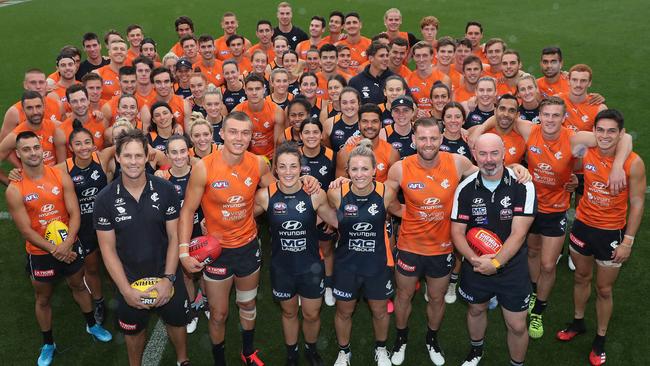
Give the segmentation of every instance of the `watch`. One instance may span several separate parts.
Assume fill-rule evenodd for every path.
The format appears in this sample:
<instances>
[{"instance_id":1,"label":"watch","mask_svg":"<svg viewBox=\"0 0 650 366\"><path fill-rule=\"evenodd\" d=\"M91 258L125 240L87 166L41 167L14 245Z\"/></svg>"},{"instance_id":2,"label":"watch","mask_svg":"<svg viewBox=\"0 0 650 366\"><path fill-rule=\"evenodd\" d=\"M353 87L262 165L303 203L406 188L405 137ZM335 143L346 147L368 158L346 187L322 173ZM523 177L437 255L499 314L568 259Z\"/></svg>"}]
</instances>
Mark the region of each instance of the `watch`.
<instances>
[{"instance_id":1,"label":"watch","mask_svg":"<svg viewBox=\"0 0 650 366\"><path fill-rule=\"evenodd\" d=\"M176 275L174 274L165 274L161 277L167 279L173 284L175 283L176 279Z\"/></svg>"}]
</instances>

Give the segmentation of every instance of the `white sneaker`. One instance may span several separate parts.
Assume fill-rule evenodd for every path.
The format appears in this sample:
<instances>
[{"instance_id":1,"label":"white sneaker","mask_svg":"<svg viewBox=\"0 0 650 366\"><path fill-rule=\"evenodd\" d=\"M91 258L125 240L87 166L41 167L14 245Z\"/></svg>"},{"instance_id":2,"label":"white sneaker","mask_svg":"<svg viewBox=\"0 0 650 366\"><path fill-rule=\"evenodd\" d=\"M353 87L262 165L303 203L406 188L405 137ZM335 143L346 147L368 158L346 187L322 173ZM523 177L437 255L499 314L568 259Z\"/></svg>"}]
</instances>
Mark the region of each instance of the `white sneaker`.
<instances>
[{"instance_id":1,"label":"white sneaker","mask_svg":"<svg viewBox=\"0 0 650 366\"><path fill-rule=\"evenodd\" d=\"M424 292L423 294L425 302L429 303L428 290L428 286L425 280L424 285Z\"/></svg>"},{"instance_id":2,"label":"white sneaker","mask_svg":"<svg viewBox=\"0 0 650 366\"><path fill-rule=\"evenodd\" d=\"M456 291L457 283L449 283L449 285L446 293L444 297L445 302L448 304L452 304L456 302L457 298Z\"/></svg>"},{"instance_id":3,"label":"white sneaker","mask_svg":"<svg viewBox=\"0 0 650 366\"><path fill-rule=\"evenodd\" d=\"M475 352L473 351L475 350L470 350L470 352L464 361L461 366L478 366L483 354L482 352L479 354Z\"/></svg>"},{"instance_id":4,"label":"white sneaker","mask_svg":"<svg viewBox=\"0 0 650 366\"><path fill-rule=\"evenodd\" d=\"M337 358L334 364L334 366L350 366L351 352L347 353L345 351L341 350L340 350L338 354Z\"/></svg>"},{"instance_id":5,"label":"white sneaker","mask_svg":"<svg viewBox=\"0 0 650 366\"><path fill-rule=\"evenodd\" d=\"M335 306L336 299L334 298L332 289L331 287L327 287L325 288L324 301L326 305L331 307Z\"/></svg>"},{"instance_id":6,"label":"white sneaker","mask_svg":"<svg viewBox=\"0 0 650 366\"><path fill-rule=\"evenodd\" d=\"M404 362L405 358L405 353L407 345L408 344L404 343L400 346L399 350L394 349L391 357L391 361L393 365L400 365Z\"/></svg>"},{"instance_id":7,"label":"white sneaker","mask_svg":"<svg viewBox=\"0 0 650 366\"><path fill-rule=\"evenodd\" d=\"M193 317L190 322L186 325L186 332L189 334L193 333L197 328L198 322L198 317Z\"/></svg>"},{"instance_id":8,"label":"white sneaker","mask_svg":"<svg viewBox=\"0 0 650 366\"><path fill-rule=\"evenodd\" d=\"M572 260L571 256L569 256L568 261L568 266L571 271L575 271L576 268Z\"/></svg>"},{"instance_id":9,"label":"white sneaker","mask_svg":"<svg viewBox=\"0 0 650 366\"><path fill-rule=\"evenodd\" d=\"M207 319L209 320L210 318L210 312L209 310L205 310L204 313Z\"/></svg>"},{"instance_id":10,"label":"white sneaker","mask_svg":"<svg viewBox=\"0 0 650 366\"><path fill-rule=\"evenodd\" d=\"M429 356L434 365L438 366L443 365L445 364L445 360L443 355L442 354L441 350L436 350L435 348L428 344L426 344L426 347L429 354Z\"/></svg>"},{"instance_id":11,"label":"white sneaker","mask_svg":"<svg viewBox=\"0 0 650 366\"><path fill-rule=\"evenodd\" d=\"M390 355L386 347L379 347L375 348L375 360L377 364L377 366L391 366L392 364L390 359Z\"/></svg>"}]
</instances>

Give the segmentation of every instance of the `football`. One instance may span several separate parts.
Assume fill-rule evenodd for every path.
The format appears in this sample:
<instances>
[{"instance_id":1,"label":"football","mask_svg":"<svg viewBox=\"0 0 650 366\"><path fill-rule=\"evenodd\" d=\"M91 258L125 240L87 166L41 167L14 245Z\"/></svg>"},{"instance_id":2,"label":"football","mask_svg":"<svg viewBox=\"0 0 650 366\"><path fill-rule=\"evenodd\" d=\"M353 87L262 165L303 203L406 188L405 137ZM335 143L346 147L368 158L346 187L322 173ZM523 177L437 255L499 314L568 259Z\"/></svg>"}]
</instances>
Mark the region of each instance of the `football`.
<instances>
[{"instance_id":1,"label":"football","mask_svg":"<svg viewBox=\"0 0 650 366\"><path fill-rule=\"evenodd\" d=\"M147 292L149 288L153 286L159 282L162 278L152 277L148 277L137 280L131 284L131 287L138 290L143 292ZM142 303L146 305L152 305L157 297L157 291L152 291L149 296L142 296ZM170 296L174 296L174 287L172 287Z\"/></svg>"},{"instance_id":2,"label":"football","mask_svg":"<svg viewBox=\"0 0 650 366\"><path fill-rule=\"evenodd\" d=\"M67 238L68 230L67 225L62 222L57 220L53 220L47 225L45 233L44 238L55 245L59 245Z\"/></svg>"},{"instance_id":3,"label":"football","mask_svg":"<svg viewBox=\"0 0 650 366\"><path fill-rule=\"evenodd\" d=\"M499 237L493 232L487 229L478 227L474 227L467 232L466 237L469 245L476 254L480 256L487 254L496 254L502 249L502 243Z\"/></svg>"},{"instance_id":4,"label":"football","mask_svg":"<svg viewBox=\"0 0 650 366\"><path fill-rule=\"evenodd\" d=\"M220 255L222 250L219 240L214 237L210 235L196 237L189 242L189 255L194 258L199 262L204 265L211 263L217 259Z\"/></svg>"}]
</instances>

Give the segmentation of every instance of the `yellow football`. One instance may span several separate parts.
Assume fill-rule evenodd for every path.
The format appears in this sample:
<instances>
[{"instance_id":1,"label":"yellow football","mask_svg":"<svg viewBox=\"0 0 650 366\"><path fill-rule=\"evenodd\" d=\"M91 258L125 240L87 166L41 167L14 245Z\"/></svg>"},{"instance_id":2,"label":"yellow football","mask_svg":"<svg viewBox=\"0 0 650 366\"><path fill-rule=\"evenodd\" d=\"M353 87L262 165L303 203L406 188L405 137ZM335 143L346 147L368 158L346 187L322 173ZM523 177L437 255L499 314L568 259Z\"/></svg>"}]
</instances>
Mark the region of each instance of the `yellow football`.
<instances>
[{"instance_id":1,"label":"yellow football","mask_svg":"<svg viewBox=\"0 0 650 366\"><path fill-rule=\"evenodd\" d=\"M152 277L148 277L137 280L131 284L131 287L138 290L142 292L147 292L149 288L153 286L159 282L162 278ZM142 296L142 303L146 305L152 305L157 297L157 291L153 290L150 294L150 296ZM172 286L171 291L171 296L175 295L174 294L174 289Z\"/></svg>"},{"instance_id":2,"label":"yellow football","mask_svg":"<svg viewBox=\"0 0 650 366\"><path fill-rule=\"evenodd\" d=\"M45 233L44 238L55 245L59 245L67 238L68 232L68 226L62 222L57 220L53 220L47 225Z\"/></svg>"}]
</instances>

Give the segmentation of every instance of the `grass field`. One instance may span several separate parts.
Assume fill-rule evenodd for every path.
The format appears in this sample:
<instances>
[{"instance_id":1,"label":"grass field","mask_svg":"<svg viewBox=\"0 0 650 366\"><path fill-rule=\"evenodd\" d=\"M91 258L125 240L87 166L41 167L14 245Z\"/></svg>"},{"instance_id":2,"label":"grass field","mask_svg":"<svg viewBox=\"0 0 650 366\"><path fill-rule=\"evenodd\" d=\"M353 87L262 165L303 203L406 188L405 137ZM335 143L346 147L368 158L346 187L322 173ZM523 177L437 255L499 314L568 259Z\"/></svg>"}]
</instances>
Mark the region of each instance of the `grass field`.
<instances>
[{"instance_id":1,"label":"grass field","mask_svg":"<svg viewBox=\"0 0 650 366\"><path fill-rule=\"evenodd\" d=\"M538 64L540 48L552 44L561 46L565 55L565 69L576 63L588 63L594 70L593 90L605 95L608 106L624 111L628 130L635 138L635 150L650 162L649 128L646 121L650 84L646 69L650 55L647 20L650 12L646 2L637 0L605 1L468 1L422 0L388 1L302 1L294 3L294 23L305 29L312 14L327 15L331 10L358 11L364 23L363 34L372 35L383 30L382 13L392 6L400 6L404 20L403 28L419 35L418 22L425 15L436 15L441 23L439 35L462 36L466 21L476 19L484 23L484 40L500 36L521 53L525 70L540 76ZM241 33L254 41L254 25L258 19L265 18L275 23L275 2L240 0L236 2L196 1L83 1L77 0L55 1L36 0L0 8L0 35L3 51L0 55L0 111L4 111L20 97L24 69L36 66L51 73L59 47L68 44L80 45L81 35L89 30L102 34L111 27L123 31L129 23L139 23L158 43L161 56L176 40L172 21L179 15L187 15L194 19L196 33L221 34L219 20L223 11L235 11L239 18ZM8 365L34 364L41 342L40 334L33 314L33 293L24 272L24 249L20 236L10 220L1 218L0 226L0 276L2 280L0 302L0 363ZM631 260L624 266L615 289L615 309L608 334L607 348L609 365L645 365L645 352L650 350L644 335L650 330L644 295L650 283L647 274L650 252L646 244L650 236L650 230L642 229L638 235ZM545 315L546 335L540 340L530 342L527 360L528 365L585 365L595 329L595 312L593 300L589 305L586 319L589 333L568 344L559 344L553 334L572 318L572 276L563 260L558 270L558 280ZM54 299L54 333L60 352L55 359L57 365L121 365L127 363L123 338L116 334L115 340L107 345L96 344L84 333L82 316L62 283ZM256 340L262 358L269 365L283 365L285 352L280 324L280 308L272 301L266 265L260 286ZM469 350L465 319L466 306L460 301L448 307L439 338L450 365L459 364ZM362 305L355 316L352 341L354 365L372 365L373 339L367 307ZM415 298L407 365L430 364L423 345L425 331L424 302L420 293ZM490 316L484 365L504 365L508 361L504 327L499 311L493 311ZM333 308L323 308L319 349L329 365L333 362L337 350L333 326ZM193 364L206 365L212 362L205 318L201 320L199 329L189 338ZM240 342L236 317L230 317L227 335L227 358L237 365ZM163 364L174 364L174 354L169 344L162 356ZM6 211L5 199L0 199L0 211ZM266 246L264 252L266 259L270 256ZM395 334L391 331L389 345Z\"/></svg>"}]
</instances>

